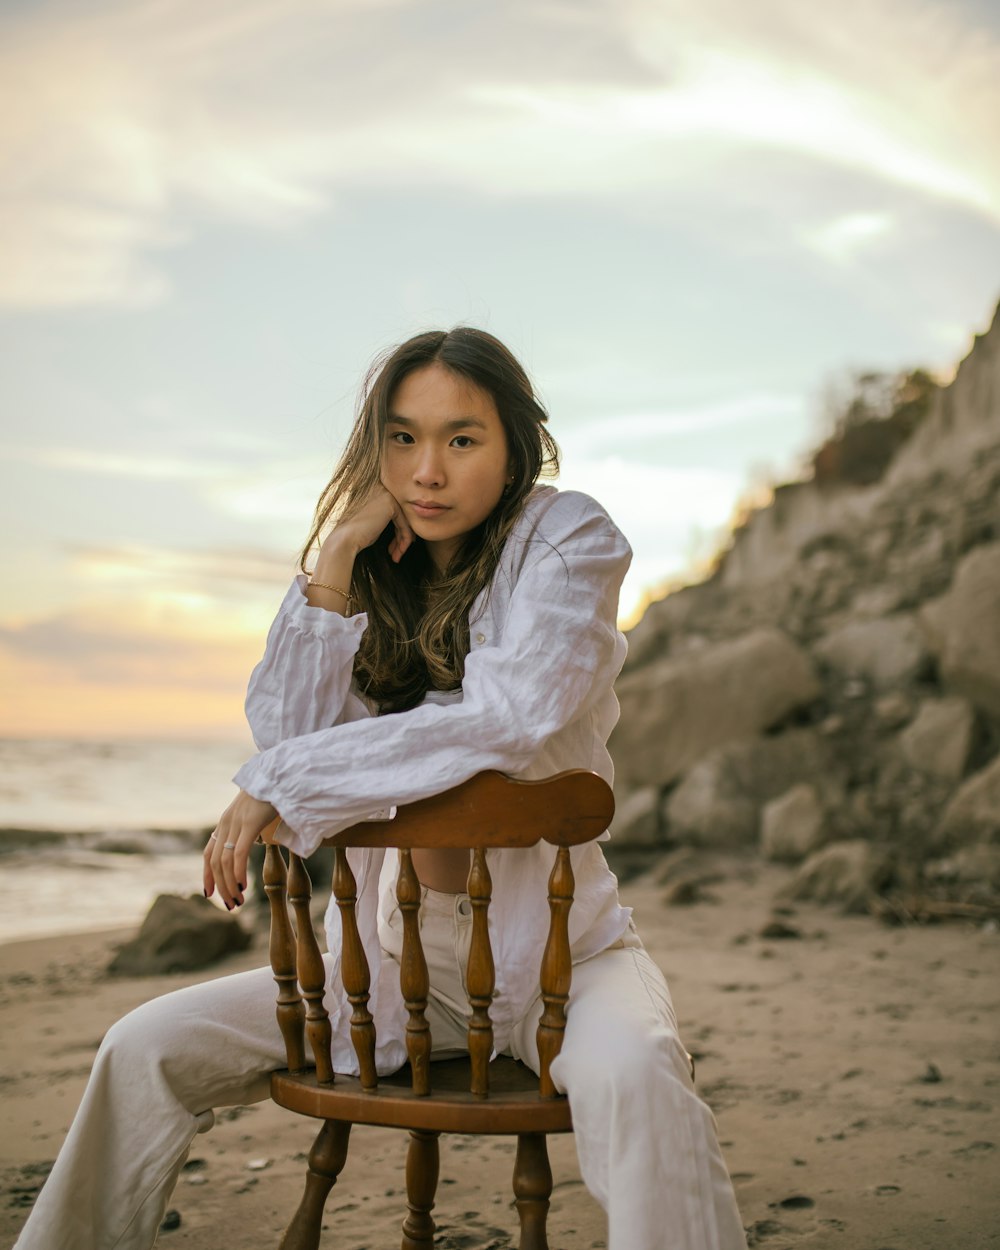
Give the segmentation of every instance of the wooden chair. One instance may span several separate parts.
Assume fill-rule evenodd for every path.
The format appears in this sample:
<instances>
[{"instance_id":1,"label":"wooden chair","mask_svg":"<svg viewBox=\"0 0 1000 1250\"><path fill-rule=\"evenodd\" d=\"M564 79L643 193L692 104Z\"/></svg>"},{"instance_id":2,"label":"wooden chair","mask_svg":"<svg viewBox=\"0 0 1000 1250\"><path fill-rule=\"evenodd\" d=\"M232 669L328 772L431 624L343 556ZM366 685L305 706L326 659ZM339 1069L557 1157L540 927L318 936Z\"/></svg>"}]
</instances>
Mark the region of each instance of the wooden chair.
<instances>
[{"instance_id":1,"label":"wooden chair","mask_svg":"<svg viewBox=\"0 0 1000 1250\"><path fill-rule=\"evenodd\" d=\"M546 1221L552 1185L545 1135L572 1131L570 1107L553 1085L549 1070L561 1047L571 975L568 917L574 886L569 847L591 841L609 826L614 806L610 787L594 773L573 770L539 782L518 782L495 772L485 772L439 796L400 807L393 821L360 823L324 842L334 848L333 890L343 923L342 981L353 1008L351 1032L361 1077L333 1076L330 1026L324 1005L325 969L310 919L311 884L302 860L290 853L288 869L277 845L268 846L263 877L271 908L271 962L278 988L277 1015L286 1046L288 1068L272 1075L271 1096L280 1106L324 1121L310 1153L304 1196L281 1242L282 1250L318 1250L325 1201L345 1163L351 1126L358 1123L409 1129L410 1137L406 1166L408 1213L403 1224L402 1250L425 1250L433 1246L435 1225L431 1216L439 1172L438 1137L442 1132L518 1135L512 1185L520 1221L520 1250L547 1250ZM549 882L550 925L544 952L539 952L540 984L544 1007L537 1033L540 1076L508 1057L490 1061L494 1038L489 1013L494 987L494 965L487 925L492 886L485 857L488 847L533 847L541 838L558 847ZM471 1009L467 1057L430 1063L431 1039L426 1017L428 974L419 932L420 887L409 852L414 847L473 849L468 888L473 914L467 981ZM369 974L355 915L356 885L344 848L388 845L399 847L398 897L404 931L400 973L402 994L408 1010L406 1066L390 1078L376 1078L374 1026L368 1007ZM297 937L293 933L287 902L295 913ZM309 1039L314 1065L307 1061L305 1039Z\"/></svg>"}]
</instances>

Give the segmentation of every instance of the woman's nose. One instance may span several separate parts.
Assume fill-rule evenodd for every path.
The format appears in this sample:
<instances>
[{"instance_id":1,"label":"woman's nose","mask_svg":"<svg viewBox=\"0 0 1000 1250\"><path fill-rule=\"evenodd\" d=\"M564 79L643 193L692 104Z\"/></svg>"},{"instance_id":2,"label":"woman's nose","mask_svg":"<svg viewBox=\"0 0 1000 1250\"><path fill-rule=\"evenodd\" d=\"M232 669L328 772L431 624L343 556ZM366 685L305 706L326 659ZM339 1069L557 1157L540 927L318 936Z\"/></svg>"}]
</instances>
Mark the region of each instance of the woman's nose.
<instances>
[{"instance_id":1,"label":"woman's nose","mask_svg":"<svg viewBox=\"0 0 1000 1250\"><path fill-rule=\"evenodd\" d=\"M416 462L414 477L418 484L429 487L442 485L444 481L444 471L441 458L436 449L428 447L422 451Z\"/></svg>"}]
</instances>

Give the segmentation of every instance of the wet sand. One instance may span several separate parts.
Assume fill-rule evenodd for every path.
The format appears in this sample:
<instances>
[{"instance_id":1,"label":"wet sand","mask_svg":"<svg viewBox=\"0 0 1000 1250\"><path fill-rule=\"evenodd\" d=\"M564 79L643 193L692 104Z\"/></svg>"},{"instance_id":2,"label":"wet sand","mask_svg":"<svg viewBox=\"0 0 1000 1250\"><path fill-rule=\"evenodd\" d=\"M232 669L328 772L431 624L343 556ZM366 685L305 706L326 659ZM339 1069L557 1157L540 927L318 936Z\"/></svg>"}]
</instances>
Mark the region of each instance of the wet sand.
<instances>
[{"instance_id":1,"label":"wet sand","mask_svg":"<svg viewBox=\"0 0 1000 1250\"><path fill-rule=\"evenodd\" d=\"M779 915L792 936L763 938L760 931L774 918L773 897L787 874L780 868L727 859L706 900L684 907L663 907L663 888L648 877L622 889L646 943L668 976L686 1044L696 1057L698 1087L715 1112L751 1245L868 1250L971 1250L1000 1244L1000 932L962 925L896 928L805 904ZM10 1247L72 1117L101 1036L114 1019L143 1000L185 984L267 962L263 944L203 975L109 980L102 971L124 932L20 942L0 947L0 1183L0 1244ZM213 1250L220 1244L273 1248L296 1203L315 1126L266 1103L221 1111L214 1131L196 1138L189 1163L169 1205L180 1217L179 1227L161 1234L158 1246ZM516 1244L517 1217L511 1202L512 1141L444 1138L436 1212L440 1249L496 1250ZM356 1250L397 1244L403 1212L405 1135L381 1129L355 1129L348 1163L327 1205L330 1244ZM549 1225L552 1250L606 1245L606 1219L581 1184L571 1137L550 1142L555 1187Z\"/></svg>"}]
</instances>

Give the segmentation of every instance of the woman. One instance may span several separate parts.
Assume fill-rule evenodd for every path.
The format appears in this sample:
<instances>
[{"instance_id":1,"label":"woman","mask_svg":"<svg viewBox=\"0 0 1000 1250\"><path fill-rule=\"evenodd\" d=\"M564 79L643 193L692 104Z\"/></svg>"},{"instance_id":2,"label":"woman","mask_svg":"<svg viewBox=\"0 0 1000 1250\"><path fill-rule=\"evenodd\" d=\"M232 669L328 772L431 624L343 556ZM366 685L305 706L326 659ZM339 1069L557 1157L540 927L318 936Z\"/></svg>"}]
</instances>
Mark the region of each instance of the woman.
<instances>
[{"instance_id":1,"label":"woman","mask_svg":"<svg viewBox=\"0 0 1000 1250\"><path fill-rule=\"evenodd\" d=\"M205 847L205 893L217 891L229 909L243 904L249 849L278 815L277 841L306 856L329 834L449 787L489 767L530 779L581 766L612 779L606 741L619 713L612 687L626 650L615 624L619 590L631 553L621 533L592 498L536 484L557 466L557 451L524 370L501 343L483 331L459 329L418 335L390 353L370 375L348 446L318 506L301 567L318 551L312 575L300 574L284 599L248 692L247 712L259 753L235 775L239 790ZM573 850L577 886L570 931L574 968L564 1044L551 1073L572 1104L581 1176L608 1213L610 1250L733 1250L746 1244L711 1114L695 1094L665 981L640 941L597 843ZM213 1107L266 1097L270 1070L284 1065L284 1050L274 1019L269 968L178 991L140 1007L109 1030L62 1153L17 1244L19 1250L149 1247L194 1133L211 1127ZM493 1021L495 1046L537 1068L537 954L544 940L546 887L554 849L543 843L529 851L488 853L494 893L490 921L497 970ZM472 923L466 888L468 851L430 850L412 854L423 892L422 931L432 984L428 1015L437 1054L464 1047L467 1010L462 979ZM358 918L371 969L380 1071L394 1071L405 1059L405 1012L397 987L401 926L393 898L395 852L351 851L359 892ZM343 993L329 993L336 1070L357 1072ZM332 987L339 986L339 917L328 925Z\"/></svg>"}]
</instances>

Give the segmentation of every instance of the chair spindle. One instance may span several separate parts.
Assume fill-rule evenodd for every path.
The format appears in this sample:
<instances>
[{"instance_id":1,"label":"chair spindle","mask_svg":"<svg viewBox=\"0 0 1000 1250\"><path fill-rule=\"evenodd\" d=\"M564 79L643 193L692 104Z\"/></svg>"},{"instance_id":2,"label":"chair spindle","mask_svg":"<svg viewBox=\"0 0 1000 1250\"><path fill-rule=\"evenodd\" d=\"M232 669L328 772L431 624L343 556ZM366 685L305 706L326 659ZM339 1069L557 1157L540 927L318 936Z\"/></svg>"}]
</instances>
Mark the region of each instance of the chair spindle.
<instances>
[{"instance_id":1,"label":"chair spindle","mask_svg":"<svg viewBox=\"0 0 1000 1250\"><path fill-rule=\"evenodd\" d=\"M541 1133L523 1133L518 1135L518 1141L513 1178L513 1186L520 1225L519 1250L548 1250L546 1227L553 1182L545 1135Z\"/></svg>"},{"instance_id":2,"label":"chair spindle","mask_svg":"<svg viewBox=\"0 0 1000 1250\"><path fill-rule=\"evenodd\" d=\"M270 843L266 848L263 878L271 915L269 957L278 992L276 1007L276 1017L285 1045L288 1071L301 1074L306 1068L304 1029L305 1011L298 987L295 960L295 943L287 905L287 872L284 858L278 846Z\"/></svg>"},{"instance_id":3,"label":"chair spindle","mask_svg":"<svg viewBox=\"0 0 1000 1250\"><path fill-rule=\"evenodd\" d=\"M549 880L550 926L542 962L540 984L544 1006L537 1030L537 1044L540 1062L539 1089L541 1098L553 1098L559 1096L550 1075L550 1065L559 1053L564 1035L571 976L571 957L568 928L568 918L573 899L574 879L569 848L560 846Z\"/></svg>"},{"instance_id":4,"label":"chair spindle","mask_svg":"<svg viewBox=\"0 0 1000 1250\"><path fill-rule=\"evenodd\" d=\"M489 1093L489 1065L494 1039L490 1010L495 986L495 969L488 928L488 912L492 891L492 883L486 860L485 850L481 847L474 850L473 861L468 880L468 891L473 913L472 934L467 973L467 986L471 1010L468 1033L468 1044L471 1066L471 1094L485 1099Z\"/></svg>"},{"instance_id":5,"label":"chair spindle","mask_svg":"<svg viewBox=\"0 0 1000 1250\"><path fill-rule=\"evenodd\" d=\"M358 928L356 916L357 887L345 848L337 847L334 854L333 891L341 914L342 928L342 981L352 1007L351 1033L352 1041L359 1064L360 1080L363 1090L373 1092L378 1084L375 1065L375 1027L368 1007L370 986L370 971Z\"/></svg>"},{"instance_id":6,"label":"chair spindle","mask_svg":"<svg viewBox=\"0 0 1000 1250\"><path fill-rule=\"evenodd\" d=\"M421 900L421 887L414 868L410 850L402 847L399 851L399 871L397 881L397 900L402 914L403 934L400 974L401 991L409 1014L406 1029L406 1046L412 1074L412 1088L415 1095L425 1096L430 1094L430 1060L432 1041L426 1013L429 984L429 975L419 930L419 911Z\"/></svg>"},{"instance_id":7,"label":"chair spindle","mask_svg":"<svg viewBox=\"0 0 1000 1250\"><path fill-rule=\"evenodd\" d=\"M305 1031L315 1059L317 1081L321 1084L328 1085L334 1082L331 1052L332 1032L324 1002L326 983L326 969L313 927L310 909L312 886L307 867L298 855L289 853L288 896L294 910L296 921L298 978L306 1005L306 1020Z\"/></svg>"},{"instance_id":8,"label":"chair spindle","mask_svg":"<svg viewBox=\"0 0 1000 1250\"><path fill-rule=\"evenodd\" d=\"M409 1210L402 1227L403 1236L400 1250L432 1250L434 1242L435 1222L430 1214L433 1208L439 1176L439 1131L411 1130L406 1165L406 1184Z\"/></svg>"},{"instance_id":9,"label":"chair spindle","mask_svg":"<svg viewBox=\"0 0 1000 1250\"><path fill-rule=\"evenodd\" d=\"M325 1120L310 1151L305 1190L298 1209L280 1242L280 1250L318 1250L322 1236L324 1204L346 1162L352 1124L346 1121Z\"/></svg>"}]
</instances>

